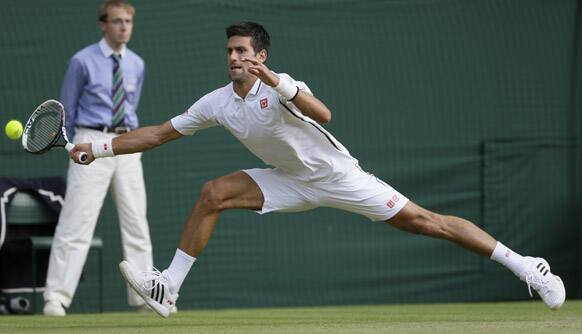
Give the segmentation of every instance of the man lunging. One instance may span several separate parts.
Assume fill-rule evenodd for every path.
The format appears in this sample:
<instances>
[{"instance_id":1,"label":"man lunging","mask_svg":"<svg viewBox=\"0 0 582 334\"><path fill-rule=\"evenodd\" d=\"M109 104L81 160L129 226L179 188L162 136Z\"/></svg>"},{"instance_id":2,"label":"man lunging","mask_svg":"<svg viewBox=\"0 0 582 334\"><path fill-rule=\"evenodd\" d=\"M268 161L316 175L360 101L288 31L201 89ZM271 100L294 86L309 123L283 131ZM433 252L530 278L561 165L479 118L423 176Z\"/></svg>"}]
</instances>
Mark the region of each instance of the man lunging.
<instances>
[{"instance_id":1,"label":"man lunging","mask_svg":"<svg viewBox=\"0 0 582 334\"><path fill-rule=\"evenodd\" d=\"M261 25L251 22L242 22L227 27L227 59L228 73L232 82L207 94L194 103L186 112L161 125L142 128L112 139L77 145L71 154L77 162L76 152L83 151L88 152L89 160L116 155L141 152L209 127L222 126L234 135L246 148L273 168L258 168L240 171L209 181L205 184L183 230L177 251L169 267L161 273L156 271L143 275L127 261L120 262L120 270L127 281L159 315L167 317L178 296L179 290L193 263L206 247L222 211L235 208L254 210L262 214L275 211L283 212L302 211L318 207L330 207L357 213L376 221L384 221L397 228L409 232L449 240L472 252L489 257L505 266L539 293L544 302L552 309L560 308L565 299L565 288L559 277L552 274L547 262L540 258L524 257L512 251L472 223L461 218L437 214L418 206L387 184L360 168L357 161L340 142L319 124L330 122L332 112L314 96L306 84L295 80L286 74L271 72L266 65L270 40L269 35Z\"/></svg>"}]
</instances>

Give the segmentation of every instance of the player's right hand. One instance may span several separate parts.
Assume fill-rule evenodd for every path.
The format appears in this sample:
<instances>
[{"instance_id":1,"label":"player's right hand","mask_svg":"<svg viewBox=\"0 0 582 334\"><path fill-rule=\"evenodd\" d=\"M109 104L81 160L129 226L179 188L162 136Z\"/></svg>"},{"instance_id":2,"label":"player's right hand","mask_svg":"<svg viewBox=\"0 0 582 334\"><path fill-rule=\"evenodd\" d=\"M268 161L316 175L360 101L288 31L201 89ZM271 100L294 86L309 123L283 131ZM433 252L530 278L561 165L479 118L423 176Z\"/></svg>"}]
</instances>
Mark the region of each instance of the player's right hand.
<instances>
[{"instance_id":1,"label":"player's right hand","mask_svg":"<svg viewBox=\"0 0 582 334\"><path fill-rule=\"evenodd\" d=\"M71 159L76 163L80 164L87 165L94 161L95 159L93 155L92 149L92 145L89 143L83 143L79 144L76 144L75 146L70 152ZM87 155L87 160L83 162L79 161L79 156L81 152L85 152Z\"/></svg>"}]
</instances>

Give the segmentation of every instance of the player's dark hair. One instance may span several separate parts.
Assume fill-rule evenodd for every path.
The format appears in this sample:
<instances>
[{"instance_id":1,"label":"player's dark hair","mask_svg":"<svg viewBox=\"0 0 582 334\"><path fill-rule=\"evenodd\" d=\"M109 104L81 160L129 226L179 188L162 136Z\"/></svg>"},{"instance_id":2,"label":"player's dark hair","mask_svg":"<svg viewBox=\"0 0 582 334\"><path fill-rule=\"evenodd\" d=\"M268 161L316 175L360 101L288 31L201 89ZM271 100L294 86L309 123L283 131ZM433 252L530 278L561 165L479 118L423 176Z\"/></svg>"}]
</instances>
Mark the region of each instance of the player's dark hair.
<instances>
[{"instance_id":1,"label":"player's dark hair","mask_svg":"<svg viewBox=\"0 0 582 334\"><path fill-rule=\"evenodd\" d=\"M264 49L268 52L270 45L270 37L264 27L257 23L253 22L239 22L231 25L226 28L226 34L228 38L235 36L251 37L251 45L256 53Z\"/></svg>"}]
</instances>

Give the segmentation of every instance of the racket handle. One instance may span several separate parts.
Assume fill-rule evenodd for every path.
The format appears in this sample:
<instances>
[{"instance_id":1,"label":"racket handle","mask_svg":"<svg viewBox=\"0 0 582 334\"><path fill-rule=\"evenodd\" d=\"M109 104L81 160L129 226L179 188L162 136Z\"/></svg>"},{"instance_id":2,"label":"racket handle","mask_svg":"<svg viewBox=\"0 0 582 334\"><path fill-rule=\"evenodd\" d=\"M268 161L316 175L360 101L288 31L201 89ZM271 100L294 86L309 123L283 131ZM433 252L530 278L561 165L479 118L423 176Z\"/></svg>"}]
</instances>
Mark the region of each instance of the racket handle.
<instances>
[{"instance_id":1,"label":"racket handle","mask_svg":"<svg viewBox=\"0 0 582 334\"><path fill-rule=\"evenodd\" d=\"M85 163L87 160L88 156L86 152L82 152L78 153L78 158L81 163ZM71 143L67 143L65 146L65 148L69 153L75 146L75 145Z\"/></svg>"}]
</instances>

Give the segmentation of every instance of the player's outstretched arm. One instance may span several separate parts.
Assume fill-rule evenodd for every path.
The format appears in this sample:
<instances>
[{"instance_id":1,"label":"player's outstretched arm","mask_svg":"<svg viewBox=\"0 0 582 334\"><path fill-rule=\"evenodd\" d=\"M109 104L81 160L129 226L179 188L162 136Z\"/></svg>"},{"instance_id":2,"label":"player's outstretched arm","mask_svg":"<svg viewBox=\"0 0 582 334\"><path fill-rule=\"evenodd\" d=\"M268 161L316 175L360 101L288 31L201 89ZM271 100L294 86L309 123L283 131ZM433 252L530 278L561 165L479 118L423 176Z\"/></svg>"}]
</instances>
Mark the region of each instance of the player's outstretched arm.
<instances>
[{"instance_id":1,"label":"player's outstretched arm","mask_svg":"<svg viewBox=\"0 0 582 334\"><path fill-rule=\"evenodd\" d=\"M254 58L245 57L241 60L249 62L249 72L257 76L261 81L275 89L280 94L289 101L292 101L295 106L305 115L319 123L327 123L331 121L331 112L324 103L312 95L302 91L296 87L286 82L282 82L277 75L269 70L265 64Z\"/></svg>"},{"instance_id":2,"label":"player's outstretched arm","mask_svg":"<svg viewBox=\"0 0 582 334\"><path fill-rule=\"evenodd\" d=\"M106 157L123 154L127 154L145 151L184 136L175 130L170 121L164 123L156 126L143 127L117 137L109 141L108 140L90 143L77 144L70 153L73 160L79 164L77 152L87 152L88 158L84 164L88 164L95 160L95 158Z\"/></svg>"},{"instance_id":3,"label":"player's outstretched arm","mask_svg":"<svg viewBox=\"0 0 582 334\"><path fill-rule=\"evenodd\" d=\"M151 149L178 138L182 137L182 134L175 130L170 121L164 123L159 125L140 128L115 138L112 140L113 151L115 155L142 152Z\"/></svg>"}]
</instances>

